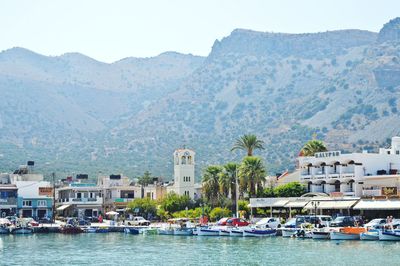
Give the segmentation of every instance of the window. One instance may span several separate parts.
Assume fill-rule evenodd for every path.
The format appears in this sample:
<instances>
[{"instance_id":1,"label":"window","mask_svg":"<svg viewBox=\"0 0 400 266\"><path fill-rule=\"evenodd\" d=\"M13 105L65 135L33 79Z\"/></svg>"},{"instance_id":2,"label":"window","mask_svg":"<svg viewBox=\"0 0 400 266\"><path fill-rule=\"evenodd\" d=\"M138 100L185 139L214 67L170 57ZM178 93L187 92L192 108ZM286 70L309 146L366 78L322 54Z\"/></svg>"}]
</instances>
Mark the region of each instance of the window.
<instances>
[{"instance_id":1,"label":"window","mask_svg":"<svg viewBox=\"0 0 400 266\"><path fill-rule=\"evenodd\" d=\"M28 200L24 200L23 202L23 206L26 207L32 206L32 201Z\"/></svg>"},{"instance_id":2,"label":"window","mask_svg":"<svg viewBox=\"0 0 400 266\"><path fill-rule=\"evenodd\" d=\"M82 199L82 193L78 192L76 197L80 199L81 197Z\"/></svg>"},{"instance_id":3,"label":"window","mask_svg":"<svg viewBox=\"0 0 400 266\"><path fill-rule=\"evenodd\" d=\"M399 155L400 153L399 149L398 151L397 149L396 154Z\"/></svg>"},{"instance_id":4,"label":"window","mask_svg":"<svg viewBox=\"0 0 400 266\"><path fill-rule=\"evenodd\" d=\"M46 200L38 200L37 205L39 207L47 207L47 204Z\"/></svg>"}]
</instances>

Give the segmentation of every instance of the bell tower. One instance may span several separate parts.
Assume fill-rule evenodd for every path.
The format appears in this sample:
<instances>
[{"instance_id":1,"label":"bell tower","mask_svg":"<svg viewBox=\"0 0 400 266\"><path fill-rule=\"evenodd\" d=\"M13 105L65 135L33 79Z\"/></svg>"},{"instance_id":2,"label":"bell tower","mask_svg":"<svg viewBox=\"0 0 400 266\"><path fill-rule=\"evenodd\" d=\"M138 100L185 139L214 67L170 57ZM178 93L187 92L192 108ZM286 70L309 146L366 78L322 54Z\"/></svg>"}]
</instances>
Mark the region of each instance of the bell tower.
<instances>
[{"instance_id":1,"label":"bell tower","mask_svg":"<svg viewBox=\"0 0 400 266\"><path fill-rule=\"evenodd\" d=\"M179 149L175 150L174 155L174 190L177 194L182 195L187 195L193 199L195 191L194 192L195 174L195 152L189 149L183 148L185 149Z\"/></svg>"}]
</instances>

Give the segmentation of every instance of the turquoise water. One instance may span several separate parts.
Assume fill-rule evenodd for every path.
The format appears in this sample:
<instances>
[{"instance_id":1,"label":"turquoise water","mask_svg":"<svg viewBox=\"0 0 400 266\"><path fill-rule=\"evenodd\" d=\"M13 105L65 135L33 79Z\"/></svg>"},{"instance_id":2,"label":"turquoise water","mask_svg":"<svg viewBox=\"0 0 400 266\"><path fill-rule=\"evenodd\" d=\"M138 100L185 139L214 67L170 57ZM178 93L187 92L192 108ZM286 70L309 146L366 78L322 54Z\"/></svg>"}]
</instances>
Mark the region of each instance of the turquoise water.
<instances>
[{"instance_id":1,"label":"turquoise water","mask_svg":"<svg viewBox=\"0 0 400 266\"><path fill-rule=\"evenodd\" d=\"M0 265L7 265L357 265L400 265L400 242L337 241L304 239L288 239L279 237L265 238L198 237L146 235L126 235L122 233L111 233L107 234L87 234L73 235L51 234L19 235L0 235Z\"/></svg>"}]
</instances>

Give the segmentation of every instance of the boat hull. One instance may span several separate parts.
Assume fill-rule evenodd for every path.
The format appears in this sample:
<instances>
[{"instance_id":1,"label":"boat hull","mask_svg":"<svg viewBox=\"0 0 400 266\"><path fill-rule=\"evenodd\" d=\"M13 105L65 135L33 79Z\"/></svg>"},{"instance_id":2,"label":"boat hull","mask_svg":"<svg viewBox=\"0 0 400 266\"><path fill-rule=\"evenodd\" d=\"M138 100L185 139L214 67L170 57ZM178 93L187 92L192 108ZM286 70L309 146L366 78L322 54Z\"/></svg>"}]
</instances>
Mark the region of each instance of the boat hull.
<instances>
[{"instance_id":1,"label":"boat hull","mask_svg":"<svg viewBox=\"0 0 400 266\"><path fill-rule=\"evenodd\" d=\"M292 228L288 229L283 229L281 230L282 234L282 237L292 237L296 235L298 231L298 229Z\"/></svg>"},{"instance_id":2,"label":"boat hull","mask_svg":"<svg viewBox=\"0 0 400 266\"><path fill-rule=\"evenodd\" d=\"M139 234L139 230L135 228L124 228L124 232L127 234L139 235L137 234Z\"/></svg>"},{"instance_id":3,"label":"boat hull","mask_svg":"<svg viewBox=\"0 0 400 266\"><path fill-rule=\"evenodd\" d=\"M197 235L200 236L219 236L219 230L214 229L198 228L197 231Z\"/></svg>"},{"instance_id":4,"label":"boat hull","mask_svg":"<svg viewBox=\"0 0 400 266\"><path fill-rule=\"evenodd\" d=\"M234 229L230 231L230 236L233 237L242 237L243 235L243 231L239 230L236 230Z\"/></svg>"},{"instance_id":5,"label":"boat hull","mask_svg":"<svg viewBox=\"0 0 400 266\"><path fill-rule=\"evenodd\" d=\"M219 232L219 236L230 236L230 231L228 230L221 229Z\"/></svg>"},{"instance_id":6,"label":"boat hull","mask_svg":"<svg viewBox=\"0 0 400 266\"><path fill-rule=\"evenodd\" d=\"M158 229L157 231L159 235L172 235L174 234L174 230L172 229Z\"/></svg>"},{"instance_id":7,"label":"boat hull","mask_svg":"<svg viewBox=\"0 0 400 266\"><path fill-rule=\"evenodd\" d=\"M330 232L330 239L333 240L358 240L360 239L360 235L358 234L354 234L338 232Z\"/></svg>"},{"instance_id":8,"label":"boat hull","mask_svg":"<svg viewBox=\"0 0 400 266\"><path fill-rule=\"evenodd\" d=\"M9 228L5 227L0 227L0 234L9 234L10 232Z\"/></svg>"},{"instance_id":9,"label":"boat hull","mask_svg":"<svg viewBox=\"0 0 400 266\"><path fill-rule=\"evenodd\" d=\"M382 241L400 241L400 232L387 232L389 231L383 232L385 231L380 231L379 234L379 240Z\"/></svg>"},{"instance_id":10,"label":"boat hull","mask_svg":"<svg viewBox=\"0 0 400 266\"><path fill-rule=\"evenodd\" d=\"M312 234L312 238L315 239L329 239L330 237L330 232L322 232L314 231L310 234Z\"/></svg>"},{"instance_id":11,"label":"boat hull","mask_svg":"<svg viewBox=\"0 0 400 266\"><path fill-rule=\"evenodd\" d=\"M361 233L360 236L360 240L374 241L379 240L379 233L377 232L364 232L366 233Z\"/></svg>"},{"instance_id":12,"label":"boat hull","mask_svg":"<svg viewBox=\"0 0 400 266\"><path fill-rule=\"evenodd\" d=\"M193 229L191 228L184 228L186 229L180 228L175 228L173 233L174 235L185 236L192 236L193 234Z\"/></svg>"},{"instance_id":13,"label":"boat hull","mask_svg":"<svg viewBox=\"0 0 400 266\"><path fill-rule=\"evenodd\" d=\"M244 230L243 232L243 236L246 237L267 237L276 236L277 231L273 229L274 230Z\"/></svg>"},{"instance_id":14,"label":"boat hull","mask_svg":"<svg viewBox=\"0 0 400 266\"><path fill-rule=\"evenodd\" d=\"M33 229L31 228L15 228L11 230L11 233L14 234L31 234L33 233Z\"/></svg>"}]
</instances>

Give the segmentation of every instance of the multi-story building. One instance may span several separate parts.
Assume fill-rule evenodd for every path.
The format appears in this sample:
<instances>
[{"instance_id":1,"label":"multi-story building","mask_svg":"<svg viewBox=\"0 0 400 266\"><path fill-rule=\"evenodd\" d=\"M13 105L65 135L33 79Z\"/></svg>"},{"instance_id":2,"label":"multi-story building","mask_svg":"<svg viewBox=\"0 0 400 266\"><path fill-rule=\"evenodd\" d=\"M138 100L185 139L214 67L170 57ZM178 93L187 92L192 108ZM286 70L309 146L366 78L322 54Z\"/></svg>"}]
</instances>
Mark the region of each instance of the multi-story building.
<instances>
[{"instance_id":1,"label":"multi-story building","mask_svg":"<svg viewBox=\"0 0 400 266\"><path fill-rule=\"evenodd\" d=\"M0 178L0 217L4 217L16 214L17 212L17 194L18 188L14 185L16 184L10 184L9 180L8 175L4 175L2 174Z\"/></svg>"},{"instance_id":2,"label":"multi-story building","mask_svg":"<svg viewBox=\"0 0 400 266\"><path fill-rule=\"evenodd\" d=\"M56 209L58 214L65 217L69 216L88 217L97 217L102 211L104 202L103 199L103 192L101 187L94 183L87 182L89 176L85 175L78 175L77 177L78 181L70 183L66 185L56 189Z\"/></svg>"},{"instance_id":3,"label":"multi-story building","mask_svg":"<svg viewBox=\"0 0 400 266\"><path fill-rule=\"evenodd\" d=\"M320 152L310 157L304 157L302 156L298 158L300 170L300 182L304 183L310 192L318 192L340 194L345 196L366 197L375 197L393 195L397 195L400 188L400 137L392 137L391 148L381 148L378 153L369 153L366 151L359 153L352 153L344 154L339 151L334 151Z\"/></svg>"}]
</instances>

